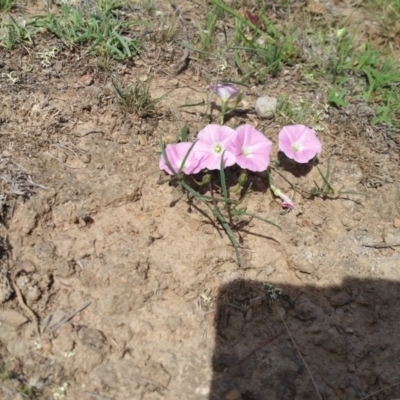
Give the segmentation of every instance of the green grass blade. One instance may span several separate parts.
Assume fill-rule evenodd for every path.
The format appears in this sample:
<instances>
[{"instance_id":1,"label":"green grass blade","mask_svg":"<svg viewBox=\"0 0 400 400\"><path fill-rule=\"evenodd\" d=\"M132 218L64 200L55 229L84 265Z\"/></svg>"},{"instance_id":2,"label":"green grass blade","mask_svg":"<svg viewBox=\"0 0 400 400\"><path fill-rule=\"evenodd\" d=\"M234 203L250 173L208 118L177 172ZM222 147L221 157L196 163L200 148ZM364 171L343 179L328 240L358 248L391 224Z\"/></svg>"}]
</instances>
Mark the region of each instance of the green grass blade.
<instances>
[{"instance_id":1,"label":"green grass blade","mask_svg":"<svg viewBox=\"0 0 400 400\"><path fill-rule=\"evenodd\" d=\"M244 17L239 13L231 8L222 1L220 0L211 0L211 3L216 6L220 8L229 14L230 14L235 17L250 28L261 35L263 32L249 20Z\"/></svg>"},{"instance_id":2,"label":"green grass blade","mask_svg":"<svg viewBox=\"0 0 400 400\"><path fill-rule=\"evenodd\" d=\"M160 137L160 144L162 156L167 166L171 172L175 175L177 174L169 161L165 151L164 140L163 142L162 137Z\"/></svg>"},{"instance_id":3,"label":"green grass blade","mask_svg":"<svg viewBox=\"0 0 400 400\"><path fill-rule=\"evenodd\" d=\"M250 213L244 212L242 212L238 215L243 215L251 217L262 221L266 223L274 226L281 230L283 229L278 225L274 223L273 222L258 216L258 215Z\"/></svg>"},{"instance_id":4,"label":"green grass blade","mask_svg":"<svg viewBox=\"0 0 400 400\"><path fill-rule=\"evenodd\" d=\"M221 158L220 167L220 177L222 190L224 198L227 199L229 198L227 189L226 182L225 169L224 171L225 166L224 162L224 158L225 150L222 154Z\"/></svg>"},{"instance_id":5,"label":"green grass blade","mask_svg":"<svg viewBox=\"0 0 400 400\"><path fill-rule=\"evenodd\" d=\"M238 265L241 266L241 259L239 251L239 244L229 224L223 216L216 207L213 211L214 216L218 219L228 236L231 242L234 249L237 260Z\"/></svg>"},{"instance_id":6,"label":"green grass blade","mask_svg":"<svg viewBox=\"0 0 400 400\"><path fill-rule=\"evenodd\" d=\"M196 141L194 142L193 142L185 156L182 162L182 165L180 166L179 173L182 172L182 168L183 169L186 162L191 152L197 141Z\"/></svg>"}]
</instances>

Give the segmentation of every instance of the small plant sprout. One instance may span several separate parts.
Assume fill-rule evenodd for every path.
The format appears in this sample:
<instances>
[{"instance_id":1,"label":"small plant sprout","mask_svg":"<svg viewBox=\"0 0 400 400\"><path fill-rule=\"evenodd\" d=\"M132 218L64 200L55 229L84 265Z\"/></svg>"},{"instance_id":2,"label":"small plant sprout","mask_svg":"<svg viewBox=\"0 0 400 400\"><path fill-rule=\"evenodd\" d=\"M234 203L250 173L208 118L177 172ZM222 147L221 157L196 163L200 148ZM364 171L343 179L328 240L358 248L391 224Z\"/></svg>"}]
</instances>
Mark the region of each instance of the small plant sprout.
<instances>
[{"instance_id":1,"label":"small plant sprout","mask_svg":"<svg viewBox=\"0 0 400 400\"><path fill-rule=\"evenodd\" d=\"M307 163L323 150L321 143L313 130L303 125L291 125L283 127L279 134L279 149L289 158L299 163Z\"/></svg>"},{"instance_id":2,"label":"small plant sprout","mask_svg":"<svg viewBox=\"0 0 400 400\"><path fill-rule=\"evenodd\" d=\"M203 169L201 161L196 158L191 150L194 144L189 142L181 142L183 143L172 144L168 144L165 149L165 153L166 159L162 156L159 163L159 168L165 171L170 175L174 175L180 172L187 174L194 174L200 172L201 169Z\"/></svg>"},{"instance_id":3,"label":"small plant sprout","mask_svg":"<svg viewBox=\"0 0 400 400\"><path fill-rule=\"evenodd\" d=\"M246 124L238 127L236 131L235 146L235 150L236 162L241 168L251 170L249 171L258 172L265 171L268 167L270 159L270 155L272 144L273 143L260 132L250 125Z\"/></svg>"},{"instance_id":4,"label":"small plant sprout","mask_svg":"<svg viewBox=\"0 0 400 400\"><path fill-rule=\"evenodd\" d=\"M228 126L222 126L214 124L209 124L197 134L198 141L193 151L196 158L201 161L202 167L211 170L215 170L220 169L220 166L222 154L224 154L224 164L226 168L236 163L234 141L237 132Z\"/></svg>"},{"instance_id":5,"label":"small plant sprout","mask_svg":"<svg viewBox=\"0 0 400 400\"><path fill-rule=\"evenodd\" d=\"M221 101L221 109L220 122L223 126L225 119L226 115L232 113L237 107L242 98L239 91L237 87L231 83L216 83L218 84L206 86L207 88L215 93L220 97ZM232 108L229 108L228 105L229 101L234 98L236 98L236 102Z\"/></svg>"}]
</instances>

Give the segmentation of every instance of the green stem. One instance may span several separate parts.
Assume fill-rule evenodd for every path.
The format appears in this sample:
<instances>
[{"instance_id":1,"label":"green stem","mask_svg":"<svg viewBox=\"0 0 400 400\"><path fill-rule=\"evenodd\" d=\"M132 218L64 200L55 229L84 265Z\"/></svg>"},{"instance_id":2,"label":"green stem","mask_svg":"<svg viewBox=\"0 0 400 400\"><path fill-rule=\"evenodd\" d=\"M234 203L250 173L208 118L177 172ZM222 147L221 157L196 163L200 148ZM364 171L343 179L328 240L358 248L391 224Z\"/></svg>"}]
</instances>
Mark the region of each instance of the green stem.
<instances>
[{"instance_id":1,"label":"green stem","mask_svg":"<svg viewBox=\"0 0 400 400\"><path fill-rule=\"evenodd\" d=\"M227 112L227 101L222 101L221 106L220 124L221 125L223 125L225 121L225 116Z\"/></svg>"}]
</instances>

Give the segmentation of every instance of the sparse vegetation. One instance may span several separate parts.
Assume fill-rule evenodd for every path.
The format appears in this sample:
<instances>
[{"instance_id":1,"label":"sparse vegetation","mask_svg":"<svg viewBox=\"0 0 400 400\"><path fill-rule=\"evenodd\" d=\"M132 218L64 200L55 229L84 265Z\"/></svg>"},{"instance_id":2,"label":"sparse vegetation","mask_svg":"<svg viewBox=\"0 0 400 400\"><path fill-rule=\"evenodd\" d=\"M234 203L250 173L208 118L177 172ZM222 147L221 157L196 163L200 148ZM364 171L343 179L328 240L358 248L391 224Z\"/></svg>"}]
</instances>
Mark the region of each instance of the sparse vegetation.
<instances>
[{"instance_id":1,"label":"sparse vegetation","mask_svg":"<svg viewBox=\"0 0 400 400\"><path fill-rule=\"evenodd\" d=\"M391 338L400 328L393 306L400 276L396 268L400 214L398 194L400 127L399 0L371 0L350 2L346 11L373 19L371 32L344 14L337 2L319 1L320 12L310 10L311 1L285 0L208 0L167 2L152 0L0 0L0 346L0 399L52 400L68 398L192 398L196 395L220 398L261 398L253 389L258 387L282 398L369 398L382 391L387 398L399 398L396 376L400 347ZM244 395L239 384L230 393L222 380L231 372L243 376ZM273 100L273 110L268 115L253 105L261 98ZM212 391L210 366L218 372L221 394ZM213 331L217 331L217 357L209 362ZM216 133L221 126L234 132L230 141ZM298 126L286 134L286 142L278 137L281 127ZM224 161L223 139L235 160ZM317 151L309 132L313 131L324 151ZM309 159L303 163L291 158L290 151ZM350 273L366 281L345 282ZM264 338L280 342L266 349ZM220 158L217 168L210 161L216 153ZM228 288L218 299L220 284ZM260 292L256 282L266 282ZM252 366L261 365L252 376Z\"/></svg>"},{"instance_id":2,"label":"sparse vegetation","mask_svg":"<svg viewBox=\"0 0 400 400\"><path fill-rule=\"evenodd\" d=\"M130 20L122 20L116 17L113 11L117 10L120 6L116 3L112 2L100 1L97 13L89 13L67 4L61 5L61 14L58 16L51 13L33 18L29 23L37 28L45 28L62 40L65 45L69 46L80 45L78 46L88 45L87 51L91 52L98 56L106 57L108 56L116 60L122 60L129 59L140 52L140 46L138 41L129 34L129 27L138 24L138 21Z\"/></svg>"},{"instance_id":3,"label":"sparse vegetation","mask_svg":"<svg viewBox=\"0 0 400 400\"><path fill-rule=\"evenodd\" d=\"M0 0L0 13L5 12L6 12L10 11L15 4L15 0Z\"/></svg>"}]
</instances>

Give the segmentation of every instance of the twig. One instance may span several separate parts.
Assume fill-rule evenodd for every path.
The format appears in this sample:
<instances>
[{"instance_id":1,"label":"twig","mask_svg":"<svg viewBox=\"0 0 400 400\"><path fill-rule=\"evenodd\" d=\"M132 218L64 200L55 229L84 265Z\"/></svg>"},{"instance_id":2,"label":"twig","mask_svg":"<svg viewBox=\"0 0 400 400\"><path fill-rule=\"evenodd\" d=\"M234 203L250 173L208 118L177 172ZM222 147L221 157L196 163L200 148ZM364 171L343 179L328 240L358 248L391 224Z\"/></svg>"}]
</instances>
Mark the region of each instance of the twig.
<instances>
[{"instance_id":1,"label":"twig","mask_svg":"<svg viewBox=\"0 0 400 400\"><path fill-rule=\"evenodd\" d=\"M53 325L49 328L51 332L54 332L59 329L62 325L70 320L75 316L81 312L88 307L91 303L91 301L87 301L81 306L69 315L63 318L57 323Z\"/></svg>"},{"instance_id":2,"label":"twig","mask_svg":"<svg viewBox=\"0 0 400 400\"><path fill-rule=\"evenodd\" d=\"M86 167L72 167L67 164L61 160L56 157L52 155L48 152L43 153L45 154L52 158L56 160L60 163L68 167L68 168L75 169L82 169Z\"/></svg>"},{"instance_id":3,"label":"twig","mask_svg":"<svg viewBox=\"0 0 400 400\"><path fill-rule=\"evenodd\" d=\"M177 15L181 23L182 23L184 36L184 43L186 46L184 47L184 51L183 55L179 61L178 65L175 71L176 75L183 71L187 66L188 62L189 54L189 50L187 46L189 45L188 31L187 28L186 23L183 17L180 9L178 6L172 5L172 7Z\"/></svg>"},{"instance_id":4,"label":"twig","mask_svg":"<svg viewBox=\"0 0 400 400\"><path fill-rule=\"evenodd\" d=\"M161 384L153 380L149 379L148 379L137 373L132 375L138 379L141 380L146 383L150 384L162 389L167 390L168 390L168 388Z\"/></svg>"},{"instance_id":5,"label":"twig","mask_svg":"<svg viewBox=\"0 0 400 400\"><path fill-rule=\"evenodd\" d=\"M33 181L30 175L28 175L28 177L27 182L34 186L36 186L43 189L47 190L51 189L50 188L43 185L38 184L34 182Z\"/></svg>"},{"instance_id":6,"label":"twig","mask_svg":"<svg viewBox=\"0 0 400 400\"><path fill-rule=\"evenodd\" d=\"M251 356L257 351L264 346L278 337L284 333L284 331L282 331L277 334L271 337L265 341L263 342L256 348L243 358L239 361L239 365L241 363Z\"/></svg>"},{"instance_id":7,"label":"twig","mask_svg":"<svg viewBox=\"0 0 400 400\"><path fill-rule=\"evenodd\" d=\"M379 249L384 248L400 247L400 243L392 243L394 244L386 243L378 243L376 244L362 244L362 246L367 247Z\"/></svg>"},{"instance_id":8,"label":"twig","mask_svg":"<svg viewBox=\"0 0 400 400\"><path fill-rule=\"evenodd\" d=\"M383 388L370 394L366 396L361 398L360 400L364 400L370 398L370 397L375 395L383 391L398 385L400 384L400 382L398 382L396 383L391 385Z\"/></svg>"},{"instance_id":9,"label":"twig","mask_svg":"<svg viewBox=\"0 0 400 400\"><path fill-rule=\"evenodd\" d=\"M28 315L32 323L34 324L37 334L40 335L39 321L38 318L34 312L25 302L20 289L17 285L15 281L16 275L18 274L13 274L15 275L11 277L11 281L13 288L16 293L18 301L20 306Z\"/></svg>"},{"instance_id":10,"label":"twig","mask_svg":"<svg viewBox=\"0 0 400 400\"><path fill-rule=\"evenodd\" d=\"M287 325L280 311L276 301L274 299L274 303L288 334L292 341L301 359L305 366L313 384L316 390L318 396L320 400L323 400L315 381L312 374L311 375L311 371L301 353L292 335L289 330Z\"/></svg>"},{"instance_id":11,"label":"twig","mask_svg":"<svg viewBox=\"0 0 400 400\"><path fill-rule=\"evenodd\" d=\"M110 398L105 396L97 395L96 393L88 391L86 391L84 392L93 398L100 400L113 400Z\"/></svg>"},{"instance_id":12,"label":"twig","mask_svg":"<svg viewBox=\"0 0 400 400\"><path fill-rule=\"evenodd\" d=\"M94 130L90 131L80 135L76 134L75 134L72 136L78 137L82 137L86 136L90 134L100 134L104 135L105 133L102 131L101 131Z\"/></svg>"}]
</instances>

